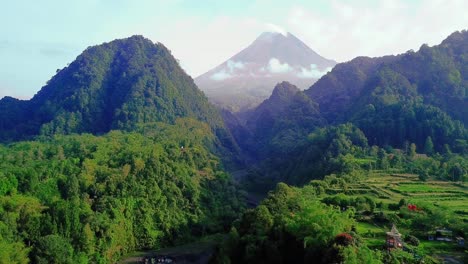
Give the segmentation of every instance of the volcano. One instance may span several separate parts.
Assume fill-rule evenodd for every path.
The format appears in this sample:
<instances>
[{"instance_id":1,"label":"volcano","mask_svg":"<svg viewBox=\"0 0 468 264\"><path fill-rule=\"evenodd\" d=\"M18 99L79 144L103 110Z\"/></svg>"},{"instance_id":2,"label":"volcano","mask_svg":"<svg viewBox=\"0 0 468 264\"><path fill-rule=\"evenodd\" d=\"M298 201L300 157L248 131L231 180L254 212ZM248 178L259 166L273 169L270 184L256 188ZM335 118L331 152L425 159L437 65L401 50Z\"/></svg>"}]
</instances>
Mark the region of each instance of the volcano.
<instances>
[{"instance_id":1,"label":"volcano","mask_svg":"<svg viewBox=\"0 0 468 264\"><path fill-rule=\"evenodd\" d=\"M302 90L308 88L317 80L336 65L335 61L324 58L310 48L302 41L290 33L264 32L250 45L220 65L196 78L195 81L199 88L205 92L211 102L222 108L235 112L246 110L255 107L271 95L273 89L278 82L287 81L295 85Z\"/></svg>"}]
</instances>

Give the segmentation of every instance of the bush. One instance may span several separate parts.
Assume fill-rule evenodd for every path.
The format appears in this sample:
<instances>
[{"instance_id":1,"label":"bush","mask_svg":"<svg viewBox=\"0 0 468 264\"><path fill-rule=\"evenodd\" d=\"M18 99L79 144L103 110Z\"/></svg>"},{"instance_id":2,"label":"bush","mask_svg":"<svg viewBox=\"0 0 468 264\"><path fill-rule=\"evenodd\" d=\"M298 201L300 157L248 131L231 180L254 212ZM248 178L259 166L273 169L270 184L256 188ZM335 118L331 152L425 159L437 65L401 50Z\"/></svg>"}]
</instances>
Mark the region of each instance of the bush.
<instances>
[{"instance_id":1,"label":"bush","mask_svg":"<svg viewBox=\"0 0 468 264\"><path fill-rule=\"evenodd\" d=\"M405 238L405 242L406 242L411 245L416 246L418 246L420 243L419 239L412 235L407 235Z\"/></svg>"},{"instance_id":2,"label":"bush","mask_svg":"<svg viewBox=\"0 0 468 264\"><path fill-rule=\"evenodd\" d=\"M341 233L336 236L334 241L336 245L348 246L353 244L354 243L354 239L350 234L346 233Z\"/></svg>"},{"instance_id":3,"label":"bush","mask_svg":"<svg viewBox=\"0 0 468 264\"><path fill-rule=\"evenodd\" d=\"M388 204L388 209L394 211L396 211L400 209L401 205L396 203L390 203L392 204Z\"/></svg>"}]
</instances>

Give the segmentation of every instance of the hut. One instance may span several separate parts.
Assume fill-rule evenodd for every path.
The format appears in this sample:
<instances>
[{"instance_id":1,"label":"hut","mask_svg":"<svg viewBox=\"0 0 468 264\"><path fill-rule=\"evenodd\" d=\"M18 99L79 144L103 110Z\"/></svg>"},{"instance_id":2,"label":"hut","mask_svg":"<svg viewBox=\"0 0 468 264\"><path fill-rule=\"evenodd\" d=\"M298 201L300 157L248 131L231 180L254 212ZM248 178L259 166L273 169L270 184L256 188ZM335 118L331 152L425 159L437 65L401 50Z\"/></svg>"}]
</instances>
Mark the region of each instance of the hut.
<instances>
[{"instance_id":1,"label":"hut","mask_svg":"<svg viewBox=\"0 0 468 264\"><path fill-rule=\"evenodd\" d=\"M389 249L399 248L403 248L403 241L401 235L394 224L393 224L390 232L386 232L387 235L386 240L386 247Z\"/></svg>"},{"instance_id":2,"label":"hut","mask_svg":"<svg viewBox=\"0 0 468 264\"><path fill-rule=\"evenodd\" d=\"M438 241L445 241L449 242L452 241L452 237L453 233L452 231L445 228L441 229L436 230L435 235L435 239Z\"/></svg>"}]
</instances>

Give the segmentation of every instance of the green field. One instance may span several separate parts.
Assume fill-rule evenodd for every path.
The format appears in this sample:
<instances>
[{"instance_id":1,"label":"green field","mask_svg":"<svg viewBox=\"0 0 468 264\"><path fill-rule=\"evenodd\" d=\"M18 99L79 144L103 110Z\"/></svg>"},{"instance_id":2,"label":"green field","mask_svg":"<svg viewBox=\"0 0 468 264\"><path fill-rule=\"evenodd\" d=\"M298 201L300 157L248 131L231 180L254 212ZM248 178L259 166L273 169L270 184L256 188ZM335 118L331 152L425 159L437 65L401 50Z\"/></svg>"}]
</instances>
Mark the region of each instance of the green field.
<instances>
[{"instance_id":1,"label":"green field","mask_svg":"<svg viewBox=\"0 0 468 264\"><path fill-rule=\"evenodd\" d=\"M376 208L374 212L381 212L391 215L396 215L398 211L388 209L389 205L398 204L402 198L408 203L414 204L421 207L428 206L435 206L454 213L455 216L463 221L468 221L468 186L464 184L441 181L431 181L423 182L418 179L417 175L409 174L405 174L373 172L357 183L348 184L346 188L340 189L335 186L327 190L327 195L332 195L340 193L344 193L351 197L358 197L364 195L374 198L376 202L384 205L380 208ZM403 237L407 234L417 235L421 243L417 249L418 254L428 254L438 258L445 256L457 258L464 255L464 249L459 247L453 242L428 241L425 231L419 230L413 230L401 224L398 228ZM375 219L369 216L365 216L360 218L356 228L357 233L361 236L364 242L371 248L378 249L382 249L385 243L386 233L391 227L391 223L387 222L383 223L375 221Z\"/></svg>"}]
</instances>

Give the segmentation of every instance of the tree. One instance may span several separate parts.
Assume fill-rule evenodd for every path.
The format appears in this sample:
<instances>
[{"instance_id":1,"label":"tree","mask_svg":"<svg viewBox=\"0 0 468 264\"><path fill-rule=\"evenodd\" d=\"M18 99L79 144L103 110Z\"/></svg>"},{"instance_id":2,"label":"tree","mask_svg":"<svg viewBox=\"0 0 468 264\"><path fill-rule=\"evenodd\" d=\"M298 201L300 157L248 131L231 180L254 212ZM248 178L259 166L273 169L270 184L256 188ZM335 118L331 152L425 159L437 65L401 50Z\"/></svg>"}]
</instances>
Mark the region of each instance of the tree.
<instances>
[{"instance_id":1,"label":"tree","mask_svg":"<svg viewBox=\"0 0 468 264\"><path fill-rule=\"evenodd\" d=\"M413 143L412 142L410 146L409 157L413 159L415 157L416 153L416 145Z\"/></svg>"},{"instance_id":2,"label":"tree","mask_svg":"<svg viewBox=\"0 0 468 264\"><path fill-rule=\"evenodd\" d=\"M432 155L434 152L434 145L430 136L429 135L426 139L424 147L424 153L428 155Z\"/></svg>"},{"instance_id":3,"label":"tree","mask_svg":"<svg viewBox=\"0 0 468 264\"><path fill-rule=\"evenodd\" d=\"M28 255L29 251L29 249L25 247L25 245L21 243L9 243L0 236L0 264L21 263L29 263Z\"/></svg>"},{"instance_id":4,"label":"tree","mask_svg":"<svg viewBox=\"0 0 468 264\"><path fill-rule=\"evenodd\" d=\"M427 180L429 176L427 170L425 169L421 169L418 174L418 176L419 180L424 181L426 181Z\"/></svg>"},{"instance_id":5,"label":"tree","mask_svg":"<svg viewBox=\"0 0 468 264\"><path fill-rule=\"evenodd\" d=\"M389 166L389 162L387 156L387 154L384 149L380 148L378 152L378 164L379 168L383 170L387 170Z\"/></svg>"},{"instance_id":6,"label":"tree","mask_svg":"<svg viewBox=\"0 0 468 264\"><path fill-rule=\"evenodd\" d=\"M40 264L46 264L50 263L54 264L65 263L63 264L73 263L73 249L69 241L62 237L58 235L49 235L39 239L39 244L37 248L36 261Z\"/></svg>"},{"instance_id":7,"label":"tree","mask_svg":"<svg viewBox=\"0 0 468 264\"><path fill-rule=\"evenodd\" d=\"M419 239L412 235L407 235L405 238L405 242L406 242L411 245L415 246L419 246L420 242Z\"/></svg>"}]
</instances>

